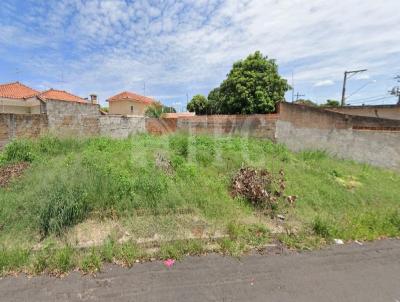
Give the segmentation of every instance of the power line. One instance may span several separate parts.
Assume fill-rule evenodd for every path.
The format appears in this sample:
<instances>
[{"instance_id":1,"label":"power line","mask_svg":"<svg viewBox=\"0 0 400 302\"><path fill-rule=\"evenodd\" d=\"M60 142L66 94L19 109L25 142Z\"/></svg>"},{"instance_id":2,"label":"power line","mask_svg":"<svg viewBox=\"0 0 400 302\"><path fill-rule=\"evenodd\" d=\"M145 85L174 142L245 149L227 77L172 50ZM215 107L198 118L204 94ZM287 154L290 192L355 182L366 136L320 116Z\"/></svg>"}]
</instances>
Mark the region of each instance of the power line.
<instances>
[{"instance_id":1,"label":"power line","mask_svg":"<svg viewBox=\"0 0 400 302\"><path fill-rule=\"evenodd\" d=\"M298 91L296 94L296 101L298 101L299 97L303 97L306 95L302 94L298 94L300 93Z\"/></svg>"},{"instance_id":2,"label":"power line","mask_svg":"<svg viewBox=\"0 0 400 302\"><path fill-rule=\"evenodd\" d=\"M379 98L378 98L366 101L364 101L353 103L354 104L358 104L371 103L381 100L385 99L392 98L392 96L387 96Z\"/></svg>"},{"instance_id":3,"label":"power line","mask_svg":"<svg viewBox=\"0 0 400 302\"><path fill-rule=\"evenodd\" d=\"M386 94L384 95L379 95L368 97L362 98L351 100L351 102L363 101L366 100L379 98L387 96Z\"/></svg>"},{"instance_id":4,"label":"power line","mask_svg":"<svg viewBox=\"0 0 400 302\"><path fill-rule=\"evenodd\" d=\"M367 83L361 86L356 90L353 92L347 97L346 96L346 100L347 100L352 96L368 85L372 83L373 82L367 82Z\"/></svg>"}]
</instances>

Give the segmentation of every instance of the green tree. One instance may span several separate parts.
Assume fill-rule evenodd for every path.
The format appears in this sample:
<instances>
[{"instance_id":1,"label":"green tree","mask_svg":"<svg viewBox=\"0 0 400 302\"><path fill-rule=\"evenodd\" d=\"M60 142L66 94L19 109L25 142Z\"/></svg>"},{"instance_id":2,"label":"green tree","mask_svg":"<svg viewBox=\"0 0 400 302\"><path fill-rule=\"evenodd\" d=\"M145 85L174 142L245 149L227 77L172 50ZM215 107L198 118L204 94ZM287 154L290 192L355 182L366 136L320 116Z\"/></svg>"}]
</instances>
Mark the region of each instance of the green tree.
<instances>
[{"instance_id":1,"label":"green tree","mask_svg":"<svg viewBox=\"0 0 400 302\"><path fill-rule=\"evenodd\" d=\"M218 103L221 113L230 114L241 114L264 113L274 112L276 109L276 104L284 99L285 92L291 88L285 79L281 78L278 72L278 67L274 60L264 56L258 51L250 55L245 59L234 63L232 69L220 86L218 91L219 99Z\"/></svg>"},{"instance_id":2,"label":"green tree","mask_svg":"<svg viewBox=\"0 0 400 302\"><path fill-rule=\"evenodd\" d=\"M164 113L176 113L176 112L175 108L171 107L165 106L159 102L154 102L153 104L146 109L145 116L149 117L160 118L163 114Z\"/></svg>"},{"instance_id":3,"label":"green tree","mask_svg":"<svg viewBox=\"0 0 400 302\"><path fill-rule=\"evenodd\" d=\"M207 114L217 114L221 112L220 107L220 89L218 88L214 88L216 89L211 90L209 94L208 95L208 110Z\"/></svg>"},{"instance_id":4,"label":"green tree","mask_svg":"<svg viewBox=\"0 0 400 302\"><path fill-rule=\"evenodd\" d=\"M299 99L293 102L296 104L307 105L307 106L318 107L318 104L308 99Z\"/></svg>"},{"instance_id":5,"label":"green tree","mask_svg":"<svg viewBox=\"0 0 400 302\"><path fill-rule=\"evenodd\" d=\"M323 107L339 107L340 105L339 101L330 99L328 99L325 104L320 105Z\"/></svg>"},{"instance_id":6,"label":"green tree","mask_svg":"<svg viewBox=\"0 0 400 302\"><path fill-rule=\"evenodd\" d=\"M198 115L203 115L208 113L209 107L209 103L206 97L198 94L199 95L195 95L187 105L187 110L191 112L195 112Z\"/></svg>"}]
</instances>

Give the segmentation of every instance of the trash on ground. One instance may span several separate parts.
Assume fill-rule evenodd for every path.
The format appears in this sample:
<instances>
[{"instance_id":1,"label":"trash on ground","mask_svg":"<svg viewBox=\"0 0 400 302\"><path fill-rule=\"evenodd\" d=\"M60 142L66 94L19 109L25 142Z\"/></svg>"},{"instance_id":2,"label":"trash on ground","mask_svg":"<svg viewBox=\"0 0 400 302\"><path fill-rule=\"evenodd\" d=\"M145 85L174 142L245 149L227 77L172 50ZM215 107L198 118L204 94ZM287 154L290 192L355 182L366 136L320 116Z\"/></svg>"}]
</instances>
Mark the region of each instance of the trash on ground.
<instances>
[{"instance_id":1,"label":"trash on ground","mask_svg":"<svg viewBox=\"0 0 400 302\"><path fill-rule=\"evenodd\" d=\"M164 261L164 265L169 268L170 268L175 264L175 260L173 259L168 259Z\"/></svg>"},{"instance_id":2,"label":"trash on ground","mask_svg":"<svg viewBox=\"0 0 400 302\"><path fill-rule=\"evenodd\" d=\"M283 215L278 214L277 217L278 219L283 221L284 219L285 221L285 216Z\"/></svg>"},{"instance_id":3,"label":"trash on ground","mask_svg":"<svg viewBox=\"0 0 400 302\"><path fill-rule=\"evenodd\" d=\"M334 239L335 244L342 245L344 244L344 241L341 239Z\"/></svg>"}]
</instances>

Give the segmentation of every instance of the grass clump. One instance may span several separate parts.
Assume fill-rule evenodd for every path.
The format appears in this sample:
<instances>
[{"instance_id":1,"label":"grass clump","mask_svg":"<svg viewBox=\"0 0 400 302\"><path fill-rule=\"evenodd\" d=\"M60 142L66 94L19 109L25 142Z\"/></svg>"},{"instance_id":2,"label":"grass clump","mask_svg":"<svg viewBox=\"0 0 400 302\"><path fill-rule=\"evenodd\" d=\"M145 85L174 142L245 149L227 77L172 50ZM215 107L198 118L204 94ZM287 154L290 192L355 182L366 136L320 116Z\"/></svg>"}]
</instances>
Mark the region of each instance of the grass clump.
<instances>
[{"instance_id":1,"label":"grass clump","mask_svg":"<svg viewBox=\"0 0 400 302\"><path fill-rule=\"evenodd\" d=\"M18 248L8 249L4 247L0 247L0 275L2 275L8 272L13 271L18 271L28 263L29 257L29 251L25 249L21 248Z\"/></svg>"},{"instance_id":2,"label":"grass clump","mask_svg":"<svg viewBox=\"0 0 400 302\"><path fill-rule=\"evenodd\" d=\"M252 248L262 247L264 245L269 242L270 237L270 233L268 229L263 225L259 224L253 224L247 225L230 222L227 227L228 238L224 238L219 241L220 246L222 251L227 254L237 257L244 252Z\"/></svg>"},{"instance_id":3,"label":"grass clump","mask_svg":"<svg viewBox=\"0 0 400 302\"><path fill-rule=\"evenodd\" d=\"M65 183L56 183L51 189L45 193L46 201L40 210L39 215L40 232L45 236L52 232L59 235L68 227L72 226L83 220L88 215L89 207L86 197L85 190L80 186L67 187Z\"/></svg>"},{"instance_id":4,"label":"grass clump","mask_svg":"<svg viewBox=\"0 0 400 302\"><path fill-rule=\"evenodd\" d=\"M178 260L182 259L186 255L198 255L203 254L205 250L203 242L199 240L192 239L188 240L182 240L161 244L157 257L164 260L167 259L174 259Z\"/></svg>"},{"instance_id":5,"label":"grass clump","mask_svg":"<svg viewBox=\"0 0 400 302\"><path fill-rule=\"evenodd\" d=\"M80 269L85 273L93 273L101 271L102 261L100 254L95 250L97 249L93 248L89 250L91 251L86 252L83 257L80 264Z\"/></svg>"}]
</instances>

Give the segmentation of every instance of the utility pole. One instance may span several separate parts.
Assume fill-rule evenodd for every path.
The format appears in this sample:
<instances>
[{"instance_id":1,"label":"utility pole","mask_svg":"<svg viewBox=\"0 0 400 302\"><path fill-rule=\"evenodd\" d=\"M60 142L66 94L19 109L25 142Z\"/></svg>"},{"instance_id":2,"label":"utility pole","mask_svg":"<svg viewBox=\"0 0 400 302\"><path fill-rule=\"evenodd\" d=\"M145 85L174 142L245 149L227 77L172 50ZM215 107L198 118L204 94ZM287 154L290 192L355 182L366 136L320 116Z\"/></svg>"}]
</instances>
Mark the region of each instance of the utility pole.
<instances>
[{"instance_id":1,"label":"utility pole","mask_svg":"<svg viewBox=\"0 0 400 302\"><path fill-rule=\"evenodd\" d=\"M396 86L394 87L393 87L391 91L389 91L390 94L399 98L398 99L397 105L400 105L400 86ZM400 83L400 75L396 75L398 76L394 77L395 80Z\"/></svg>"},{"instance_id":2,"label":"utility pole","mask_svg":"<svg viewBox=\"0 0 400 302\"><path fill-rule=\"evenodd\" d=\"M299 97L303 97L306 95L302 94L298 94L300 93L298 91L296 94L296 101L298 101Z\"/></svg>"},{"instance_id":3,"label":"utility pole","mask_svg":"<svg viewBox=\"0 0 400 302\"><path fill-rule=\"evenodd\" d=\"M363 69L361 70L345 71L344 74L343 86L342 91L341 106L343 107L345 104L345 93L346 89L347 77L350 73L351 74L353 75L358 73L367 71L367 69Z\"/></svg>"},{"instance_id":4,"label":"utility pole","mask_svg":"<svg viewBox=\"0 0 400 302\"><path fill-rule=\"evenodd\" d=\"M292 104L294 101L294 73L292 69L292 76L291 80L292 84L291 82L292 86Z\"/></svg>"},{"instance_id":5,"label":"utility pole","mask_svg":"<svg viewBox=\"0 0 400 302\"><path fill-rule=\"evenodd\" d=\"M144 80L143 87L143 92L144 90L143 95L146 96L146 83Z\"/></svg>"}]
</instances>

